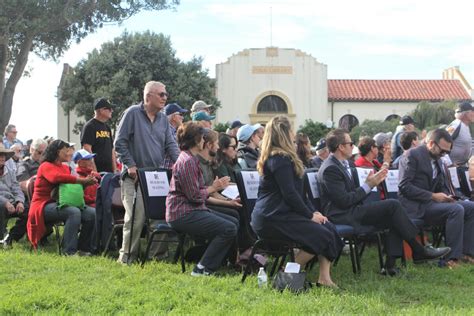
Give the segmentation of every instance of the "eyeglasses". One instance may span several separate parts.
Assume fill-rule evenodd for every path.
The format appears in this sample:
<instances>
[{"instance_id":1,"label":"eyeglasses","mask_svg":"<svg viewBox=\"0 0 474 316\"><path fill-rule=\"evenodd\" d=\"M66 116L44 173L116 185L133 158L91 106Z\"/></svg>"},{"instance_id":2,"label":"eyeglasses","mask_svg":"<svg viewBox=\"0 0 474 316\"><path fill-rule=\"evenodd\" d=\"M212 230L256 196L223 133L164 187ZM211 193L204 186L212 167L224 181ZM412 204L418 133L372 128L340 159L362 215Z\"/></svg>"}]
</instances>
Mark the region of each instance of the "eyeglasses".
<instances>
[{"instance_id":1,"label":"eyeglasses","mask_svg":"<svg viewBox=\"0 0 474 316\"><path fill-rule=\"evenodd\" d=\"M228 148L233 148L235 150L237 147L237 145L231 145L233 146L228 146Z\"/></svg>"},{"instance_id":2,"label":"eyeglasses","mask_svg":"<svg viewBox=\"0 0 474 316\"><path fill-rule=\"evenodd\" d=\"M159 93L151 93L149 94L153 94L157 95L162 98L166 97L167 98L169 97L169 93L165 92L161 92Z\"/></svg>"},{"instance_id":3,"label":"eyeglasses","mask_svg":"<svg viewBox=\"0 0 474 316\"><path fill-rule=\"evenodd\" d=\"M345 143L341 143L341 145L345 145L349 144L351 147L354 146L354 142L343 142Z\"/></svg>"},{"instance_id":4,"label":"eyeglasses","mask_svg":"<svg viewBox=\"0 0 474 316\"><path fill-rule=\"evenodd\" d=\"M451 152L451 150L445 150L436 142L434 142L440 150L440 155L443 155L448 154L448 156Z\"/></svg>"}]
</instances>

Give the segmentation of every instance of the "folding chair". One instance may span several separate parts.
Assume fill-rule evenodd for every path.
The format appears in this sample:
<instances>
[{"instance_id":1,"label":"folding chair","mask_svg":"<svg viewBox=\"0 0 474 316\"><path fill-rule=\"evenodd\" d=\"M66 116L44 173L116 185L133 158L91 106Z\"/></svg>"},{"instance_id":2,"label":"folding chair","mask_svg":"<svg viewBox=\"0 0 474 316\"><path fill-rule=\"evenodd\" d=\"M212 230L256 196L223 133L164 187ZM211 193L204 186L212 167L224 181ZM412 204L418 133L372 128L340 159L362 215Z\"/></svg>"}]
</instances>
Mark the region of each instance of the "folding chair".
<instances>
[{"instance_id":1,"label":"folding chair","mask_svg":"<svg viewBox=\"0 0 474 316\"><path fill-rule=\"evenodd\" d=\"M153 169L143 168L138 170L138 183L142 193L145 212L146 222L147 245L144 257L142 261L142 267L148 258L151 245L155 242L155 236L164 235L168 236L163 240L157 242L174 243L178 242L178 246L172 263L176 263L180 256L182 272L185 273L184 248L185 234L177 232L166 223L161 223L156 225L152 225L151 221L160 221L164 222L166 218L166 200L169 189L169 184L171 177L171 171L167 169Z\"/></svg>"},{"instance_id":2,"label":"folding chair","mask_svg":"<svg viewBox=\"0 0 474 316\"><path fill-rule=\"evenodd\" d=\"M460 184L460 189L463 194L470 199L471 199L472 195L472 188L470 179L469 175L469 171L467 167L457 167L457 171Z\"/></svg>"},{"instance_id":3,"label":"folding chair","mask_svg":"<svg viewBox=\"0 0 474 316\"><path fill-rule=\"evenodd\" d=\"M335 224L336 230L341 238L342 238L343 242L349 246L352 269L354 274L360 273L360 261L358 257L358 249L356 241L356 237L354 233L354 228L349 225L339 225ZM304 191L312 205L318 210L322 213L324 213L321 207L321 205L319 185L317 179L317 173L316 169L306 169L304 179ZM336 266L341 254L339 254L335 261Z\"/></svg>"},{"instance_id":4,"label":"folding chair","mask_svg":"<svg viewBox=\"0 0 474 316\"><path fill-rule=\"evenodd\" d=\"M124 223L125 209L121 197L121 188L117 186L114 190L112 197L111 211L112 219L112 229L110 233L106 243L104 247L103 256L105 257L109 251L110 245L112 241L118 234L123 228ZM117 241L117 245L119 244Z\"/></svg>"},{"instance_id":5,"label":"folding chair","mask_svg":"<svg viewBox=\"0 0 474 316\"><path fill-rule=\"evenodd\" d=\"M254 244L248 261L244 268L244 272L241 281L243 284L246 278L251 272L251 264L255 254L259 251L269 254L275 257L269 276L273 276L277 268L281 269L288 256L294 262L294 248L300 248L295 243L287 241L263 239L259 238L254 231L252 234L257 238ZM250 221L257 197L259 182L259 176L257 171L253 169L245 169L240 171L236 172L236 179L241 201L245 212L246 222L249 229L253 231L250 226Z\"/></svg>"}]
</instances>

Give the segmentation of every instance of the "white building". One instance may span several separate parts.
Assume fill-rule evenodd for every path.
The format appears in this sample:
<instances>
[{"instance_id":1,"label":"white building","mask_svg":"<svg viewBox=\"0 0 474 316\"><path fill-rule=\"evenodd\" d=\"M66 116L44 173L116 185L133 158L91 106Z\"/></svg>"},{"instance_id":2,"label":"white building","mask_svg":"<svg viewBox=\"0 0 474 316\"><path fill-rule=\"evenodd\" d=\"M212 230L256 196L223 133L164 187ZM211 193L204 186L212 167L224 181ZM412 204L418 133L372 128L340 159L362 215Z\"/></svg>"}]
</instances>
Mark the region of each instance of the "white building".
<instances>
[{"instance_id":1,"label":"white building","mask_svg":"<svg viewBox=\"0 0 474 316\"><path fill-rule=\"evenodd\" d=\"M274 47L267 48L246 49L230 57L227 61L216 66L217 96L223 106L217 112L217 122L225 122L238 119L244 122L257 123L266 123L273 115L282 113L287 114L296 129L308 119L325 123L331 121L336 126L350 128L368 119L384 120L390 118L403 116L414 109L420 101L440 102L450 100L462 101L471 99L472 89L456 66L443 72L443 80L327 80L327 66L308 54L296 49L285 49Z\"/></svg>"}]
</instances>

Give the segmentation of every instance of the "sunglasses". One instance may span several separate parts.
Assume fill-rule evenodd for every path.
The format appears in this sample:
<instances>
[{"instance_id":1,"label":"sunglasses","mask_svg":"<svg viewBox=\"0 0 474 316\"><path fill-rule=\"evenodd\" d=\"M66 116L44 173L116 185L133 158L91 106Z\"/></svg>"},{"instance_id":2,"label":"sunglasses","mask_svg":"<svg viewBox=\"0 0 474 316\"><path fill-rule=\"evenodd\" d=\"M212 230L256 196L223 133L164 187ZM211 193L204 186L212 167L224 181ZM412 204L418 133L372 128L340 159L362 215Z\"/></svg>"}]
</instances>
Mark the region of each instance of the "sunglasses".
<instances>
[{"instance_id":1,"label":"sunglasses","mask_svg":"<svg viewBox=\"0 0 474 316\"><path fill-rule=\"evenodd\" d=\"M349 144L350 146L354 146L354 142L343 142L345 143L341 143L341 145L345 145Z\"/></svg>"},{"instance_id":2,"label":"sunglasses","mask_svg":"<svg viewBox=\"0 0 474 316\"><path fill-rule=\"evenodd\" d=\"M166 97L167 98L169 97L169 93L165 92L160 92L162 93L150 93L153 94L157 95L162 98Z\"/></svg>"},{"instance_id":3,"label":"sunglasses","mask_svg":"<svg viewBox=\"0 0 474 316\"><path fill-rule=\"evenodd\" d=\"M442 149L440 145L436 142L434 142L440 150L440 155L445 155L445 154L449 155L451 152L451 150L446 150Z\"/></svg>"}]
</instances>

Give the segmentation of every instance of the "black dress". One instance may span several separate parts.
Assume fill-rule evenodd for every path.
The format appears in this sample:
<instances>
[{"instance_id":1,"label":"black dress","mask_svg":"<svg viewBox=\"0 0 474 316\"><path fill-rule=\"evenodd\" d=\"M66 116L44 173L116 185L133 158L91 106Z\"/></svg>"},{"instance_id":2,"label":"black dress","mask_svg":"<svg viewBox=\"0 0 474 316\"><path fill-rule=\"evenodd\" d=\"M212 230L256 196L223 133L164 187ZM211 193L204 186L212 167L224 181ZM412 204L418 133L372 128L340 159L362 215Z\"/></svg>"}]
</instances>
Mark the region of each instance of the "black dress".
<instances>
[{"instance_id":1,"label":"black dress","mask_svg":"<svg viewBox=\"0 0 474 316\"><path fill-rule=\"evenodd\" d=\"M251 225L259 237L263 238L292 241L302 245L304 250L313 254L322 255L330 260L334 260L341 251L343 244L332 223L318 224L311 220L314 211L303 194L303 181L295 174L294 165L290 158L282 155L276 155L271 157L265 162L263 175L260 180L258 196L252 215Z\"/></svg>"}]
</instances>

